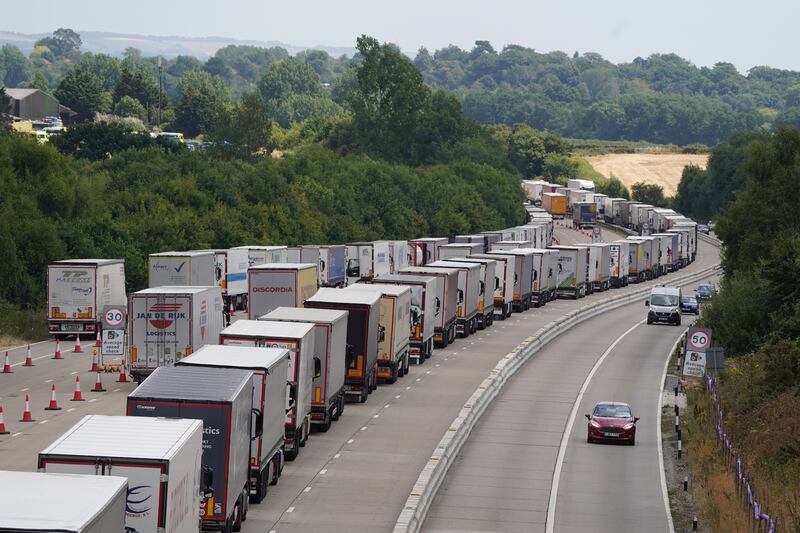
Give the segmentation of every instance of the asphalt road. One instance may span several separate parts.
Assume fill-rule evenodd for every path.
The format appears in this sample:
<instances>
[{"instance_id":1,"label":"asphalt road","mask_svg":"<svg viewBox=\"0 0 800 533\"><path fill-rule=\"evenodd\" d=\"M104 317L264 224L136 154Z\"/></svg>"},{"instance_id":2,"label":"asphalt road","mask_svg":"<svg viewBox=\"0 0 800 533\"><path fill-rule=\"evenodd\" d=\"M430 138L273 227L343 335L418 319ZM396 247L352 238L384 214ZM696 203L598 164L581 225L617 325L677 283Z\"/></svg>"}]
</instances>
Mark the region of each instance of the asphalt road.
<instances>
[{"instance_id":1,"label":"asphalt road","mask_svg":"<svg viewBox=\"0 0 800 533\"><path fill-rule=\"evenodd\" d=\"M288 463L278 485L271 488L265 502L251 508L243 531L390 531L422 467L465 401L500 359L534 331L558 316L603 295L590 296L587 300L556 300L545 307L518 314L466 339L459 339L446 350L438 350L424 365L412 367L410 374L392 385L380 385L365 404L348 404L341 419L326 433L312 435L296 461ZM91 342L83 342L85 354L66 353L71 346L64 346L64 361L52 361L53 342L35 344L32 348L36 368L16 367L11 375L0 374L0 403L5 409L5 423L11 435L0 436L0 469L35 470L37 453L86 414L123 414L126 397L135 384L115 384L116 375L103 375L107 393L90 393L94 375L88 371L91 365ZM589 241L585 234L561 228L558 232L562 244ZM19 422L25 392L30 393L35 423ZM56 383L62 411L45 411L52 383ZM85 402L70 402L75 375L80 375ZM24 362L25 348L10 351L13 363ZM701 260L688 268L698 269L710 262Z\"/></svg>"},{"instance_id":2,"label":"asphalt road","mask_svg":"<svg viewBox=\"0 0 800 533\"><path fill-rule=\"evenodd\" d=\"M555 508L554 531L630 532L667 530L667 520L661 487L656 435L661 375L668 352L682 328L641 324L646 317L644 304L635 303L590 320L565 333L533 357L506 386L473 431L443 483L429 511L424 526L425 532L486 531L544 531L559 448L572 410L586 377L605 352L609 352L587 386L566 444ZM586 444L586 413L601 399L631 402L639 421L636 447ZM714 262L715 252L709 245L701 244L701 255L691 268L703 268ZM683 326L692 321L685 315ZM669 277L656 280L662 285Z\"/></svg>"}]
</instances>

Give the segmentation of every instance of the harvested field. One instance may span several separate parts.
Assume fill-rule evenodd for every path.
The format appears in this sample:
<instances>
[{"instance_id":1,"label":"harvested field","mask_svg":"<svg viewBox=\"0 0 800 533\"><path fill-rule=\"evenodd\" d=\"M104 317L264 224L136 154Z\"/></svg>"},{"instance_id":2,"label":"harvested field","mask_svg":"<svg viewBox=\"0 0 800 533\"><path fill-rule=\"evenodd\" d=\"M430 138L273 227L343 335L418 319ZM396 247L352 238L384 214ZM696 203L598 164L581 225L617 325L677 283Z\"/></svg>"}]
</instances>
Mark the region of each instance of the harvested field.
<instances>
[{"instance_id":1,"label":"harvested field","mask_svg":"<svg viewBox=\"0 0 800 533\"><path fill-rule=\"evenodd\" d=\"M629 188L636 182L654 183L663 187L666 196L674 196L684 167L688 165L694 165L705 169L708 158L708 154L657 154L642 153L638 154L611 154L585 157L595 170L607 177L613 175L622 181L625 186Z\"/></svg>"}]
</instances>

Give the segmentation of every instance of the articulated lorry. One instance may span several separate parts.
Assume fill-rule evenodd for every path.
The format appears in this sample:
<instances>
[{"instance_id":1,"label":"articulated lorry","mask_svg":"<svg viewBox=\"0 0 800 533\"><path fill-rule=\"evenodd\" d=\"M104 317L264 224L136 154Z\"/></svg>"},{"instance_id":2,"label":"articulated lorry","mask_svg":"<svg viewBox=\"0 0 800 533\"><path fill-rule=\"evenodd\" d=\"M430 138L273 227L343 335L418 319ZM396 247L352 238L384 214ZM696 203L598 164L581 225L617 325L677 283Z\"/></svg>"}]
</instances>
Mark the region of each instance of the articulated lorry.
<instances>
[{"instance_id":1,"label":"articulated lorry","mask_svg":"<svg viewBox=\"0 0 800 533\"><path fill-rule=\"evenodd\" d=\"M377 361L380 336L380 295L362 291L350 291L328 288L323 288L305 302L305 308L342 310L348 312L347 329L347 350L346 354L345 395L357 397L359 402L366 402L368 395L377 388L378 378L378 366Z\"/></svg>"},{"instance_id":2,"label":"articulated lorry","mask_svg":"<svg viewBox=\"0 0 800 533\"><path fill-rule=\"evenodd\" d=\"M434 268L458 269L458 297L456 311L456 333L465 338L478 330L478 319L479 305L483 300L481 289L482 281L480 265L475 263L465 263L439 260L427 266Z\"/></svg>"},{"instance_id":3,"label":"articulated lorry","mask_svg":"<svg viewBox=\"0 0 800 533\"><path fill-rule=\"evenodd\" d=\"M257 265L272 263L284 263L288 261L288 246L272 246L250 245L234 247L233 250L246 250L248 254L248 267L259 266Z\"/></svg>"},{"instance_id":4,"label":"articulated lorry","mask_svg":"<svg viewBox=\"0 0 800 533\"><path fill-rule=\"evenodd\" d=\"M481 234L477 234L473 235L459 235L455 236L454 244L480 244L480 249L477 253L486 253L489 248L489 240L487 235Z\"/></svg>"},{"instance_id":5,"label":"articulated lorry","mask_svg":"<svg viewBox=\"0 0 800 533\"><path fill-rule=\"evenodd\" d=\"M410 344L409 355L418 365L431 356L433 350L434 332L436 322L443 313L442 306L444 299L444 283L436 276L415 276L399 274L370 279L367 283L405 286L411 288L410 329Z\"/></svg>"},{"instance_id":6,"label":"articulated lorry","mask_svg":"<svg viewBox=\"0 0 800 533\"><path fill-rule=\"evenodd\" d=\"M139 384L157 368L171 365L207 344L216 344L223 327L223 298L219 287L164 286L142 290L130 295L128 305L128 354L127 361L132 378Z\"/></svg>"},{"instance_id":7,"label":"articulated lorry","mask_svg":"<svg viewBox=\"0 0 800 533\"><path fill-rule=\"evenodd\" d=\"M217 438L204 432L203 422L192 411L191 418L174 413L168 417L148 418L133 416L86 415L38 455L38 470L50 474L80 474L96 476L118 476L128 479L128 490L122 509L125 526L139 533L198 533L200 526L200 510L202 493L214 489L220 490L225 479L224 468L213 474L220 482L211 486L212 472L203 473L204 440ZM68 509L78 510L87 503L79 491L77 483L66 492L72 496ZM121 529L90 529L94 533L117 532ZM42 512L50 508L49 504L40 505ZM59 496L54 492L47 494L48 499ZM40 531L60 531L57 527ZM31 493L24 493L25 498L31 498Z\"/></svg>"},{"instance_id":8,"label":"articulated lorry","mask_svg":"<svg viewBox=\"0 0 800 533\"><path fill-rule=\"evenodd\" d=\"M483 261L493 261L496 263L495 270L495 278L496 282L494 291L492 291L493 311L492 321L495 319L504 320L511 315L514 297L515 277L515 270L516 258L512 256L491 255L486 253L468 255L467 260L474 261L478 260Z\"/></svg>"},{"instance_id":9,"label":"articulated lorry","mask_svg":"<svg viewBox=\"0 0 800 533\"><path fill-rule=\"evenodd\" d=\"M174 286L218 286L216 272L216 263L214 251L192 251L178 252L177 251L149 254L149 287Z\"/></svg>"},{"instance_id":10,"label":"articulated lorry","mask_svg":"<svg viewBox=\"0 0 800 533\"><path fill-rule=\"evenodd\" d=\"M594 243L588 245L590 252L590 261L594 263L593 268L590 267L591 279L594 291L605 291L611 287L611 243Z\"/></svg>"},{"instance_id":11,"label":"articulated lorry","mask_svg":"<svg viewBox=\"0 0 800 533\"><path fill-rule=\"evenodd\" d=\"M380 335L378 345L378 378L386 380L387 384L392 384L407 373L409 368L410 348L410 324L411 288L399 285L374 284L366 283L357 283L346 287L347 291L367 291L381 296L379 319Z\"/></svg>"},{"instance_id":12,"label":"articulated lorry","mask_svg":"<svg viewBox=\"0 0 800 533\"><path fill-rule=\"evenodd\" d=\"M443 260L447 262L453 262L474 263L480 265L481 284L480 285L480 297L478 311L478 329L484 329L491 326L494 320L494 302L495 292L501 290L502 282L499 278L497 268L497 260L466 256L464 257ZM502 292L498 293L502 296Z\"/></svg>"},{"instance_id":13,"label":"articulated lorry","mask_svg":"<svg viewBox=\"0 0 800 533\"><path fill-rule=\"evenodd\" d=\"M389 270L390 274L394 274L410 265L410 250L408 241L396 240L388 240L389 248Z\"/></svg>"},{"instance_id":14,"label":"articulated lorry","mask_svg":"<svg viewBox=\"0 0 800 533\"><path fill-rule=\"evenodd\" d=\"M346 246L347 267L346 272L348 285L352 284L363 278L368 278L377 277L391 273L390 254L389 241L373 241L371 242L362 242L348 243Z\"/></svg>"},{"instance_id":15,"label":"articulated lorry","mask_svg":"<svg viewBox=\"0 0 800 533\"><path fill-rule=\"evenodd\" d=\"M597 222L597 205L593 202L576 202L572 204L573 223L576 227L581 229L594 228Z\"/></svg>"},{"instance_id":16,"label":"articulated lorry","mask_svg":"<svg viewBox=\"0 0 800 533\"><path fill-rule=\"evenodd\" d=\"M448 244L448 238L419 238L408 241L409 246L410 262L410 266L423 266L430 262L435 261L439 259L439 247Z\"/></svg>"},{"instance_id":17,"label":"articulated lorry","mask_svg":"<svg viewBox=\"0 0 800 533\"><path fill-rule=\"evenodd\" d=\"M260 318L272 322L296 322L313 324L315 329L315 358L320 361L320 368L312 383L311 418L312 426L324 432L330 428L332 422L339 419L344 410L345 398L344 382L346 369L348 311L337 310L284 307L280 307Z\"/></svg>"},{"instance_id":18,"label":"articulated lorry","mask_svg":"<svg viewBox=\"0 0 800 533\"><path fill-rule=\"evenodd\" d=\"M609 243L610 267L610 282L611 286L617 288L627 286L629 282L630 266L630 254L629 250L630 242L626 240L619 240Z\"/></svg>"},{"instance_id":19,"label":"articulated lorry","mask_svg":"<svg viewBox=\"0 0 800 533\"><path fill-rule=\"evenodd\" d=\"M209 345L177 363L178 366L190 366L247 370L253 373L252 429L258 427L260 415L262 429L259 435L251 435L250 450L249 499L250 503L259 503L266 497L268 486L276 484L284 463L284 426L287 390L286 379L290 357L288 350L277 348L252 348L236 346Z\"/></svg>"},{"instance_id":20,"label":"articulated lorry","mask_svg":"<svg viewBox=\"0 0 800 533\"><path fill-rule=\"evenodd\" d=\"M436 316L433 341L435 347L444 348L455 340L456 332L456 322L458 295L458 270L451 268L444 270L440 268L429 268L425 266L416 266L405 269L397 274L404 276L434 276L438 278L441 292L440 311Z\"/></svg>"},{"instance_id":21,"label":"articulated lorry","mask_svg":"<svg viewBox=\"0 0 800 533\"><path fill-rule=\"evenodd\" d=\"M251 437L261 434L262 414L256 413L257 426L253 427L252 407L253 385L253 372L235 369L188 367L160 367L128 396L126 414L130 417L148 417L160 420L172 418L202 420L202 468L192 462L192 467L197 475L204 470L210 471L210 479L203 482L209 494L199 506L194 499L187 499L188 507L187 515L194 517L194 512L200 507L202 528L226 532L240 529L247 516L249 501L249 470ZM128 436L130 448L141 448L143 441L149 445L157 430L153 429ZM193 489L200 484L186 476L185 484ZM99 432L106 438L113 432Z\"/></svg>"},{"instance_id":22,"label":"articulated lorry","mask_svg":"<svg viewBox=\"0 0 800 533\"><path fill-rule=\"evenodd\" d=\"M491 257L500 256L513 257L515 261L513 266L514 270L514 285L512 306L513 311L520 312L526 311L531 307L533 298L532 293L533 282L532 278L534 253L532 249L526 248L521 249L499 250L493 250L485 254Z\"/></svg>"},{"instance_id":23,"label":"articulated lorry","mask_svg":"<svg viewBox=\"0 0 800 533\"><path fill-rule=\"evenodd\" d=\"M52 532L71 533L125 533L125 513L128 490L128 481L125 477L71 474L39 473L0 470L0 531L20 533L48 533Z\"/></svg>"},{"instance_id":24,"label":"articulated lorry","mask_svg":"<svg viewBox=\"0 0 800 533\"><path fill-rule=\"evenodd\" d=\"M587 280L588 266L587 262L588 258L587 248L576 246L555 246L552 248L558 250L559 254L558 269L558 286L557 293L558 297L570 297L576 299L583 297L587 294L587 289L586 284Z\"/></svg>"},{"instance_id":25,"label":"articulated lorry","mask_svg":"<svg viewBox=\"0 0 800 533\"><path fill-rule=\"evenodd\" d=\"M248 271L248 319L253 320L279 307L302 307L305 300L314 294L318 288L317 263L281 263L279 264L264 264L252 267Z\"/></svg>"},{"instance_id":26,"label":"articulated lorry","mask_svg":"<svg viewBox=\"0 0 800 533\"><path fill-rule=\"evenodd\" d=\"M48 265L47 307L48 311L48 331L55 338L62 339L72 335L79 337L83 334L95 336L102 327L102 316L105 306L110 305L124 306L126 302L124 261L116 259L77 259L57 261Z\"/></svg>"},{"instance_id":27,"label":"articulated lorry","mask_svg":"<svg viewBox=\"0 0 800 533\"><path fill-rule=\"evenodd\" d=\"M552 192L547 192L542 194L542 208L555 218L562 219L565 217L567 210L567 197L563 194Z\"/></svg>"},{"instance_id":28,"label":"articulated lorry","mask_svg":"<svg viewBox=\"0 0 800 533\"><path fill-rule=\"evenodd\" d=\"M287 372L288 390L284 431L284 452L287 459L294 460L310 435L312 383L320 368L321 363L316 362L315 351L315 333L313 324L275 322L260 320L239 320L223 330L220 335L220 344L228 346L239 346L261 348L277 348L289 350L290 356Z\"/></svg>"},{"instance_id":29,"label":"articulated lorry","mask_svg":"<svg viewBox=\"0 0 800 533\"><path fill-rule=\"evenodd\" d=\"M317 265L318 283L319 287L344 287L346 283L346 247L343 245L317 246L304 245L287 248L287 263L309 263Z\"/></svg>"},{"instance_id":30,"label":"articulated lorry","mask_svg":"<svg viewBox=\"0 0 800 533\"><path fill-rule=\"evenodd\" d=\"M214 256L216 286L221 289L226 309L232 308L243 311L247 306L247 271L249 267L249 258L246 250L240 249L210 249L208 250L196 250L200 252L212 252Z\"/></svg>"},{"instance_id":31,"label":"articulated lorry","mask_svg":"<svg viewBox=\"0 0 800 533\"><path fill-rule=\"evenodd\" d=\"M439 249L439 260L442 260L454 258L461 258L474 253L484 253L484 245L481 243L450 243L452 244L442 245Z\"/></svg>"}]
</instances>

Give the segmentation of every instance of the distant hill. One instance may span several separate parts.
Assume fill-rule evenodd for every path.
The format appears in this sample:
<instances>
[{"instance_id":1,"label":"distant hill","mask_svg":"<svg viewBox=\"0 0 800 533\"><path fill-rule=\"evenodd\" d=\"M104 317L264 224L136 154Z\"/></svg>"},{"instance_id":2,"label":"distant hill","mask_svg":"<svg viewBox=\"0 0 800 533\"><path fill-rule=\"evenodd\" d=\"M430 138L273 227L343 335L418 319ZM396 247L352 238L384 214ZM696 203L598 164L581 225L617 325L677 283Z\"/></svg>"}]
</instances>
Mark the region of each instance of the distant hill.
<instances>
[{"instance_id":1,"label":"distant hill","mask_svg":"<svg viewBox=\"0 0 800 533\"><path fill-rule=\"evenodd\" d=\"M318 45L312 46L301 46L275 41L240 40L233 38L213 36L206 37L156 36L75 30L80 34L83 43L81 48L83 52L103 53L120 57L127 47L137 48L146 56L160 55L166 58L171 58L181 55L193 56L204 61L213 55L217 50L229 45L248 45L268 48L279 47L286 49L292 55L307 49L323 50L335 58L344 55L352 57L356 48ZM13 44L22 50L26 55L30 53L36 41L51 34L24 34L0 30L0 45Z\"/></svg>"}]
</instances>

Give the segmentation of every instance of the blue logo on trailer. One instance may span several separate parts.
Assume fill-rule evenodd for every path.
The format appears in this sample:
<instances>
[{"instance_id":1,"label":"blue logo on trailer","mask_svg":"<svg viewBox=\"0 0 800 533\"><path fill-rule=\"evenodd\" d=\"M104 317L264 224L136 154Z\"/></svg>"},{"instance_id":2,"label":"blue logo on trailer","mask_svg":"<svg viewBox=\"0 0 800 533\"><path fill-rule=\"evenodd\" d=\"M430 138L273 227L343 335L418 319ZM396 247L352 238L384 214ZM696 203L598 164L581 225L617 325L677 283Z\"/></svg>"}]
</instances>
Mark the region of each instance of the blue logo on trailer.
<instances>
[{"instance_id":1,"label":"blue logo on trailer","mask_svg":"<svg viewBox=\"0 0 800 533\"><path fill-rule=\"evenodd\" d=\"M141 491L146 490L151 491L153 487L145 485L139 486L129 487L127 493L126 512L132 514L139 515L150 512L151 508L147 502L151 499L151 494L144 495Z\"/></svg>"},{"instance_id":2,"label":"blue logo on trailer","mask_svg":"<svg viewBox=\"0 0 800 533\"><path fill-rule=\"evenodd\" d=\"M185 266L186 262L187 261L185 261L181 263L180 266L175 268L176 273L180 273L183 267Z\"/></svg>"}]
</instances>

